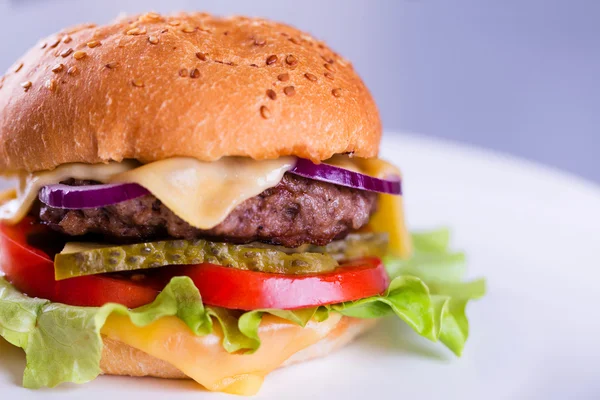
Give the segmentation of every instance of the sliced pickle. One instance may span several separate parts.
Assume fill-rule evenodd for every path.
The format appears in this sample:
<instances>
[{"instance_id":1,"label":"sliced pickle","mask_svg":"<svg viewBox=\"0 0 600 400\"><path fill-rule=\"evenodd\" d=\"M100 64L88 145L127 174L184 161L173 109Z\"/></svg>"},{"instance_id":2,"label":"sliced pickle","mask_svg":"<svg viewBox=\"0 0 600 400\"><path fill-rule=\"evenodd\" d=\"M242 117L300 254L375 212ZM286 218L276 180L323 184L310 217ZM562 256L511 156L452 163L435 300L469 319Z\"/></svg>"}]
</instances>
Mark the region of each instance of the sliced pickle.
<instances>
[{"instance_id":1,"label":"sliced pickle","mask_svg":"<svg viewBox=\"0 0 600 400\"><path fill-rule=\"evenodd\" d=\"M261 243L253 243L248 246L272 249L284 252L288 254L307 253L315 253L328 254L338 261L369 256L383 257L387 253L389 240L387 233L354 233L348 235L345 239L334 241L324 246L318 246L306 244L296 248L289 248Z\"/></svg>"},{"instance_id":2,"label":"sliced pickle","mask_svg":"<svg viewBox=\"0 0 600 400\"><path fill-rule=\"evenodd\" d=\"M369 256L383 257L387 254L389 241L387 233L362 233L360 234L351 234L347 236L345 240L335 241L325 246L325 253L329 254L337 260L359 258Z\"/></svg>"},{"instance_id":3,"label":"sliced pickle","mask_svg":"<svg viewBox=\"0 0 600 400\"><path fill-rule=\"evenodd\" d=\"M339 264L331 255L318 252L287 253L272 247L261 248L250 245L238 245L199 240L177 240L152 242L128 245L112 246L83 243L69 243L62 252L55 256L55 279L59 280L86 275L147 269L170 265L209 263L247 270L288 274L306 274L333 271Z\"/></svg>"}]
</instances>

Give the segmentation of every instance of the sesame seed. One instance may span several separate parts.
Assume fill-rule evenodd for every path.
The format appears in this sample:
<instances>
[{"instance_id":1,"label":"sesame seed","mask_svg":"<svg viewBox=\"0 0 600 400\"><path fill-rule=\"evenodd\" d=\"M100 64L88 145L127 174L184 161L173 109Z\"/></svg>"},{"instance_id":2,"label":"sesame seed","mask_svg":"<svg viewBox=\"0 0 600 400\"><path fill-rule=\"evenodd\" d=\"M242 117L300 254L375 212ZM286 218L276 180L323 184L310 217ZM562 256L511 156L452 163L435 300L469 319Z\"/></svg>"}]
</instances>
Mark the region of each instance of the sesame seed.
<instances>
[{"instance_id":1,"label":"sesame seed","mask_svg":"<svg viewBox=\"0 0 600 400\"><path fill-rule=\"evenodd\" d=\"M86 57L87 55L87 53L83 51L77 51L73 53L73 58L77 60L80 60Z\"/></svg>"},{"instance_id":2,"label":"sesame seed","mask_svg":"<svg viewBox=\"0 0 600 400\"><path fill-rule=\"evenodd\" d=\"M334 80L334 75L329 72L325 72L324 75L326 77L331 80Z\"/></svg>"},{"instance_id":3,"label":"sesame seed","mask_svg":"<svg viewBox=\"0 0 600 400\"><path fill-rule=\"evenodd\" d=\"M40 47L41 49L45 49L47 47L47 43L45 42L41 44Z\"/></svg>"},{"instance_id":4,"label":"sesame seed","mask_svg":"<svg viewBox=\"0 0 600 400\"><path fill-rule=\"evenodd\" d=\"M263 118L266 119L270 118L270 116L271 114L269 109L265 106L261 106L260 109L260 113Z\"/></svg>"},{"instance_id":5,"label":"sesame seed","mask_svg":"<svg viewBox=\"0 0 600 400\"><path fill-rule=\"evenodd\" d=\"M293 55L288 55L286 58L286 63L291 66L293 66L297 65L298 61Z\"/></svg>"},{"instance_id":6,"label":"sesame seed","mask_svg":"<svg viewBox=\"0 0 600 400\"><path fill-rule=\"evenodd\" d=\"M179 26L181 22L178 20L171 20L173 21L169 21L169 25L174 26Z\"/></svg>"},{"instance_id":7,"label":"sesame seed","mask_svg":"<svg viewBox=\"0 0 600 400\"><path fill-rule=\"evenodd\" d=\"M258 65L253 63L254 64L250 64L251 67L258 67Z\"/></svg>"},{"instance_id":8,"label":"sesame seed","mask_svg":"<svg viewBox=\"0 0 600 400\"><path fill-rule=\"evenodd\" d=\"M195 79L199 78L201 74L200 75L200 71L196 68L190 72L190 78Z\"/></svg>"},{"instance_id":9,"label":"sesame seed","mask_svg":"<svg viewBox=\"0 0 600 400\"><path fill-rule=\"evenodd\" d=\"M255 38L254 41L254 45L258 46L262 46L266 45L266 40L263 38Z\"/></svg>"},{"instance_id":10,"label":"sesame seed","mask_svg":"<svg viewBox=\"0 0 600 400\"><path fill-rule=\"evenodd\" d=\"M56 89L57 84L55 79L47 79L45 83L45 87L51 91L55 91Z\"/></svg>"},{"instance_id":11,"label":"sesame seed","mask_svg":"<svg viewBox=\"0 0 600 400\"><path fill-rule=\"evenodd\" d=\"M24 64L22 62L17 65L16 65L14 69L14 73L15 73L19 72L22 68Z\"/></svg>"},{"instance_id":12,"label":"sesame seed","mask_svg":"<svg viewBox=\"0 0 600 400\"><path fill-rule=\"evenodd\" d=\"M60 39L58 39L50 45L50 48L54 48L57 47L60 42Z\"/></svg>"},{"instance_id":13,"label":"sesame seed","mask_svg":"<svg viewBox=\"0 0 600 400\"><path fill-rule=\"evenodd\" d=\"M321 55L321 58L329 64L333 64L335 61L331 58L329 58L323 55Z\"/></svg>"},{"instance_id":14,"label":"sesame seed","mask_svg":"<svg viewBox=\"0 0 600 400\"><path fill-rule=\"evenodd\" d=\"M152 35L148 37L148 39L149 43L154 44L158 44L159 42L159 38L155 36Z\"/></svg>"},{"instance_id":15,"label":"sesame seed","mask_svg":"<svg viewBox=\"0 0 600 400\"><path fill-rule=\"evenodd\" d=\"M93 48L97 47L101 45L101 42L96 40L94 40L87 43L87 47L92 48Z\"/></svg>"},{"instance_id":16,"label":"sesame seed","mask_svg":"<svg viewBox=\"0 0 600 400\"><path fill-rule=\"evenodd\" d=\"M192 33L196 31L196 28L190 26L186 26L182 28L182 31L185 33Z\"/></svg>"},{"instance_id":17,"label":"sesame seed","mask_svg":"<svg viewBox=\"0 0 600 400\"><path fill-rule=\"evenodd\" d=\"M118 67L118 63L116 62L110 62L106 64L105 63L105 67L109 69L114 69Z\"/></svg>"},{"instance_id":18,"label":"sesame seed","mask_svg":"<svg viewBox=\"0 0 600 400\"><path fill-rule=\"evenodd\" d=\"M196 52L195 54L197 58L201 60L202 61L206 61L207 59L206 54L201 52Z\"/></svg>"},{"instance_id":19,"label":"sesame seed","mask_svg":"<svg viewBox=\"0 0 600 400\"><path fill-rule=\"evenodd\" d=\"M328 70L329 71L334 72L334 70L330 63L325 63L324 66L324 68Z\"/></svg>"},{"instance_id":20,"label":"sesame seed","mask_svg":"<svg viewBox=\"0 0 600 400\"><path fill-rule=\"evenodd\" d=\"M55 73L61 72L64 68L64 65L62 64L57 64L50 70Z\"/></svg>"},{"instance_id":21,"label":"sesame seed","mask_svg":"<svg viewBox=\"0 0 600 400\"><path fill-rule=\"evenodd\" d=\"M285 95L290 97L295 95L295 90L294 86L288 86L283 89Z\"/></svg>"},{"instance_id":22,"label":"sesame seed","mask_svg":"<svg viewBox=\"0 0 600 400\"><path fill-rule=\"evenodd\" d=\"M127 35L134 35L132 36L138 35L142 35L147 33L146 29L144 28L135 27L127 31Z\"/></svg>"},{"instance_id":23,"label":"sesame seed","mask_svg":"<svg viewBox=\"0 0 600 400\"><path fill-rule=\"evenodd\" d=\"M66 44L70 43L72 41L72 37L67 35L68 36L66 36L63 38L63 42Z\"/></svg>"},{"instance_id":24,"label":"sesame seed","mask_svg":"<svg viewBox=\"0 0 600 400\"><path fill-rule=\"evenodd\" d=\"M184 68L183 68L179 70L179 76L183 77L187 77L188 75L188 70Z\"/></svg>"},{"instance_id":25,"label":"sesame seed","mask_svg":"<svg viewBox=\"0 0 600 400\"><path fill-rule=\"evenodd\" d=\"M144 82L142 80L138 79L133 79L131 82L133 86L138 87L144 87Z\"/></svg>"},{"instance_id":26,"label":"sesame seed","mask_svg":"<svg viewBox=\"0 0 600 400\"><path fill-rule=\"evenodd\" d=\"M26 91L28 91L28 89L32 87L32 82L30 81L26 81L21 83L21 87Z\"/></svg>"},{"instance_id":27,"label":"sesame seed","mask_svg":"<svg viewBox=\"0 0 600 400\"><path fill-rule=\"evenodd\" d=\"M338 98L341 97L342 93L342 92L341 88L335 88L332 90L332 94L333 96Z\"/></svg>"},{"instance_id":28,"label":"sesame seed","mask_svg":"<svg viewBox=\"0 0 600 400\"><path fill-rule=\"evenodd\" d=\"M276 100L277 96L276 92L274 90L270 89L269 88L266 92L267 96L272 100Z\"/></svg>"},{"instance_id":29,"label":"sesame seed","mask_svg":"<svg viewBox=\"0 0 600 400\"><path fill-rule=\"evenodd\" d=\"M267 65L271 65L277 62L278 61L278 57L275 55L271 55L267 58L266 63Z\"/></svg>"},{"instance_id":30,"label":"sesame seed","mask_svg":"<svg viewBox=\"0 0 600 400\"><path fill-rule=\"evenodd\" d=\"M284 82L288 81L290 78L289 74L288 73L284 73L277 76L278 80Z\"/></svg>"},{"instance_id":31,"label":"sesame seed","mask_svg":"<svg viewBox=\"0 0 600 400\"><path fill-rule=\"evenodd\" d=\"M70 67L67 71L67 74L72 75L74 75L78 73L78 68L75 66Z\"/></svg>"},{"instance_id":32,"label":"sesame seed","mask_svg":"<svg viewBox=\"0 0 600 400\"><path fill-rule=\"evenodd\" d=\"M310 73L305 73L305 75L304 76L309 80L313 82L316 82L317 81L317 77L314 75Z\"/></svg>"},{"instance_id":33,"label":"sesame seed","mask_svg":"<svg viewBox=\"0 0 600 400\"><path fill-rule=\"evenodd\" d=\"M138 20L144 22L153 22L161 19L161 18L160 14L154 12L150 12L140 16Z\"/></svg>"},{"instance_id":34,"label":"sesame seed","mask_svg":"<svg viewBox=\"0 0 600 400\"><path fill-rule=\"evenodd\" d=\"M300 42L297 38L293 37L289 38L288 40L291 42L295 44L300 44Z\"/></svg>"},{"instance_id":35,"label":"sesame seed","mask_svg":"<svg viewBox=\"0 0 600 400\"><path fill-rule=\"evenodd\" d=\"M61 52L60 55L61 56L64 58L65 58L71 54L72 52L73 54L73 50L74 49L71 48L67 49Z\"/></svg>"}]
</instances>

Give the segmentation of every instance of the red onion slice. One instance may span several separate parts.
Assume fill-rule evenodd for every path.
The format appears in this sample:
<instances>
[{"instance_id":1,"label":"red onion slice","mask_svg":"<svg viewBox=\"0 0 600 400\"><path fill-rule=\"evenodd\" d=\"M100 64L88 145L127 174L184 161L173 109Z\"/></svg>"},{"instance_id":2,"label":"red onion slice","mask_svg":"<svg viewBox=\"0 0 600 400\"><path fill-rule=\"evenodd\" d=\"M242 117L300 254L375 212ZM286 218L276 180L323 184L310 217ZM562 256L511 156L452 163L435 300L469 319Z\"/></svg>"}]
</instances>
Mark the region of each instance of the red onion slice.
<instances>
[{"instance_id":1,"label":"red onion slice","mask_svg":"<svg viewBox=\"0 0 600 400\"><path fill-rule=\"evenodd\" d=\"M305 159L298 159L296 165L289 172L303 177L347 187L369 191L397 195L402 195L401 181L399 177L395 177L392 179L380 179L335 166L326 164L315 164L309 160Z\"/></svg>"},{"instance_id":2,"label":"red onion slice","mask_svg":"<svg viewBox=\"0 0 600 400\"><path fill-rule=\"evenodd\" d=\"M137 198L150 193L146 188L134 183L127 183L123 184L103 184L83 186L72 186L61 184L57 184L45 186L39 191L39 200L43 203L51 207L66 209L81 209L102 207Z\"/></svg>"},{"instance_id":3,"label":"red onion slice","mask_svg":"<svg viewBox=\"0 0 600 400\"><path fill-rule=\"evenodd\" d=\"M57 184L45 186L39 191L39 198L42 203L52 207L66 209L76 209L97 208L115 204L140 197L150 193L146 188L134 183L126 183L124 184L103 184L83 186L72 186L61 184ZM391 179L380 179L370 176L328 164L315 164L305 159L298 159L294 167L289 172L303 177L347 187L368 191L398 195L402 195L401 182L399 176Z\"/></svg>"}]
</instances>

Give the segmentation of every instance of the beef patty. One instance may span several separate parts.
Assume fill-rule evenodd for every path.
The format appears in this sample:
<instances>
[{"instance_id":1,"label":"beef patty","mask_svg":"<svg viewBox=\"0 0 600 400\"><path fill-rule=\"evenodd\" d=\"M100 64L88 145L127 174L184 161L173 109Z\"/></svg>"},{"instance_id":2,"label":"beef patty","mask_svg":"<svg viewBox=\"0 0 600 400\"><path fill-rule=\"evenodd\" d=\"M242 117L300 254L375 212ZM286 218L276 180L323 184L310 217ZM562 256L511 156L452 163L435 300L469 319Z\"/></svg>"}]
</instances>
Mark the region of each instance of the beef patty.
<instances>
[{"instance_id":1,"label":"beef patty","mask_svg":"<svg viewBox=\"0 0 600 400\"><path fill-rule=\"evenodd\" d=\"M202 230L191 226L176 215L152 194L105 207L79 210L59 209L40 204L39 220L55 230L71 236L77 236L91 233L100 234L115 242L149 240L165 238L192 238L203 237L215 240L242 243L260 241L294 247L307 243L322 245L344 237L351 231L356 230L368 223L371 214L375 211L377 198L375 193L358 190L308 179L286 173L279 184L240 204L220 224L209 230ZM94 182L70 180L63 183L73 185L88 185Z\"/></svg>"}]
</instances>

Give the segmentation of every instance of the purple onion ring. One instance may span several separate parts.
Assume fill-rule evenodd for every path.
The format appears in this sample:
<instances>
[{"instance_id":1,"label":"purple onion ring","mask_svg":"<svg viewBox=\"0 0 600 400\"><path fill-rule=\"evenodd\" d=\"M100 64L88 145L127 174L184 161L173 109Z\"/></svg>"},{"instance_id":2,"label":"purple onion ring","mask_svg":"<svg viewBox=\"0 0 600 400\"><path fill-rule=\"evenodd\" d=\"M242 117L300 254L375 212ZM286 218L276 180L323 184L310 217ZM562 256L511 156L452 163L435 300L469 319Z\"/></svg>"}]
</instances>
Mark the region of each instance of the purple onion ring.
<instances>
[{"instance_id":1,"label":"purple onion ring","mask_svg":"<svg viewBox=\"0 0 600 400\"><path fill-rule=\"evenodd\" d=\"M398 195L402 195L402 187L400 177L395 177L392 179L380 179L335 166L326 164L315 164L309 160L305 159L298 159L296 165L288 172L307 178L330 183L351 188L387 194Z\"/></svg>"},{"instance_id":2,"label":"purple onion ring","mask_svg":"<svg viewBox=\"0 0 600 400\"><path fill-rule=\"evenodd\" d=\"M43 203L51 207L66 209L85 209L102 207L141 197L150 193L146 188L134 183L126 183L122 184L103 184L83 186L72 186L61 184L57 184L45 186L39 191L39 200Z\"/></svg>"}]
</instances>

